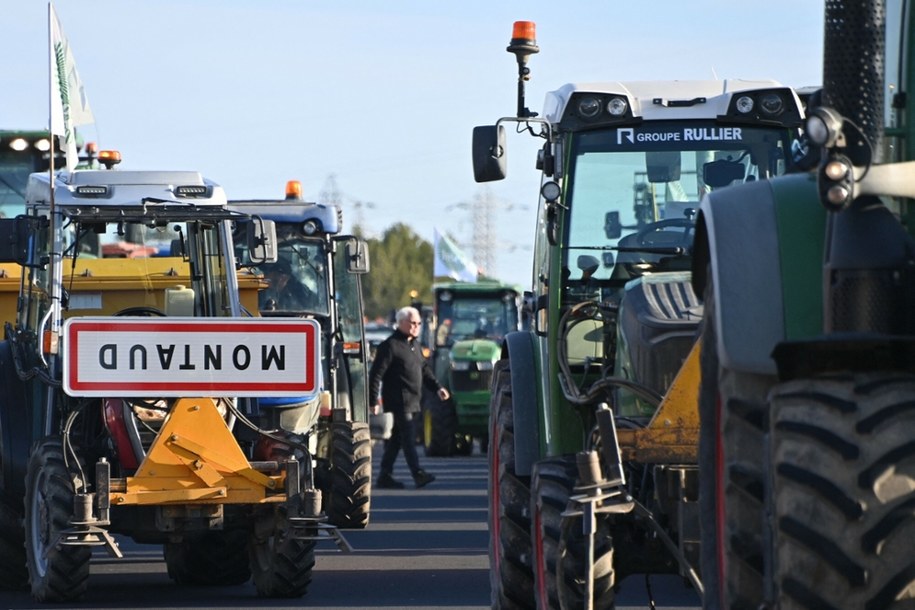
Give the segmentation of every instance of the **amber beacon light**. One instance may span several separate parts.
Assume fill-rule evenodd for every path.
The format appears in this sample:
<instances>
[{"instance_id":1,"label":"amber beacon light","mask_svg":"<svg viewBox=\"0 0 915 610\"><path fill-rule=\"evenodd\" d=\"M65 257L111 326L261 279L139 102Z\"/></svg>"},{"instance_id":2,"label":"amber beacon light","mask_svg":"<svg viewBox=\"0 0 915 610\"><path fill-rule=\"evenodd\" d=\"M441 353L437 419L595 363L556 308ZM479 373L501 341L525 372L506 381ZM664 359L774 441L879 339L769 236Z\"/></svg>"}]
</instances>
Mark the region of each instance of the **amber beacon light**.
<instances>
[{"instance_id":1,"label":"amber beacon light","mask_svg":"<svg viewBox=\"0 0 915 610\"><path fill-rule=\"evenodd\" d=\"M524 82L530 79L530 70L527 66L528 57L539 52L539 48L536 43L536 24L531 21L516 21L513 25L512 37L509 45L506 50L516 55L518 66L518 117L533 117L537 114L526 109L525 100Z\"/></svg>"}]
</instances>

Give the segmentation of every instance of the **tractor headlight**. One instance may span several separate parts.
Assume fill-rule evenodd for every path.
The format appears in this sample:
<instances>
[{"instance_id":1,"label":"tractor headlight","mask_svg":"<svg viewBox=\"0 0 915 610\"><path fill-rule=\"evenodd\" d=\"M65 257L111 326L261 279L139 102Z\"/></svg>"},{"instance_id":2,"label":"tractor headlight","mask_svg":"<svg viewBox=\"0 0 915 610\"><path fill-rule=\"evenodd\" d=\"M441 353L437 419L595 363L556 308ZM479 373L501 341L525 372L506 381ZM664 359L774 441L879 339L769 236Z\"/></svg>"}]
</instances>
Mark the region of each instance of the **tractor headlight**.
<instances>
[{"instance_id":1,"label":"tractor headlight","mask_svg":"<svg viewBox=\"0 0 915 610\"><path fill-rule=\"evenodd\" d=\"M481 371L491 371L494 367L494 363L490 361L481 361L477 363L477 369Z\"/></svg>"},{"instance_id":2,"label":"tractor headlight","mask_svg":"<svg viewBox=\"0 0 915 610\"><path fill-rule=\"evenodd\" d=\"M763 95L760 101L760 109L763 114L772 117L780 115L785 109L785 101L778 93L769 93L764 95Z\"/></svg>"},{"instance_id":3,"label":"tractor headlight","mask_svg":"<svg viewBox=\"0 0 915 610\"><path fill-rule=\"evenodd\" d=\"M750 113L753 109L755 105L754 101L752 97L747 95L743 95L738 98L736 104L736 108L738 112L742 114L746 114Z\"/></svg>"},{"instance_id":4,"label":"tractor headlight","mask_svg":"<svg viewBox=\"0 0 915 610\"><path fill-rule=\"evenodd\" d=\"M598 116L603 108L599 98L591 96L587 96L580 100L578 106L578 112L583 118L592 119Z\"/></svg>"},{"instance_id":5,"label":"tractor headlight","mask_svg":"<svg viewBox=\"0 0 915 610\"><path fill-rule=\"evenodd\" d=\"M468 371L470 368L470 361L452 361L451 366L452 370L457 371Z\"/></svg>"},{"instance_id":6,"label":"tractor headlight","mask_svg":"<svg viewBox=\"0 0 915 610\"><path fill-rule=\"evenodd\" d=\"M622 97L613 97L607 104L607 111L612 115L617 117L622 116L628 111L628 101Z\"/></svg>"}]
</instances>

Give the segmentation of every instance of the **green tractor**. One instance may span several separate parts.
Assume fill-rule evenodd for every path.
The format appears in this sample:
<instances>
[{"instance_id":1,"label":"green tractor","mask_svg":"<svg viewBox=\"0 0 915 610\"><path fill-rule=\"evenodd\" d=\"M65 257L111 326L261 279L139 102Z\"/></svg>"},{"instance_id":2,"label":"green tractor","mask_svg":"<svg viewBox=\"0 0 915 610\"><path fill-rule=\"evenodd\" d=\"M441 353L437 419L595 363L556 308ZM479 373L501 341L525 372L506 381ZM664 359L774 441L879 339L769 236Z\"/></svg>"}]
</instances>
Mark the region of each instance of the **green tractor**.
<instances>
[{"instance_id":1,"label":"green tractor","mask_svg":"<svg viewBox=\"0 0 915 610\"><path fill-rule=\"evenodd\" d=\"M494 366L490 412L489 485L490 573L494 608L613 608L615 592L629 574L679 574L701 593L699 477L699 332L704 310L692 288L691 270L697 214L703 197L737 183L760 183L794 168L792 150L805 114L797 92L772 80L570 83L548 93L542 117L524 107L529 55L538 52L532 22L517 22L509 48L518 61L518 108L516 116L474 129L473 152L476 181L503 180L506 166L505 122L542 140L536 166L542 171L533 258L532 289L523 300L532 328L506 335ZM736 265L746 253L730 253Z\"/></svg>"},{"instance_id":2,"label":"green tractor","mask_svg":"<svg viewBox=\"0 0 915 610\"><path fill-rule=\"evenodd\" d=\"M915 105L906 97L915 80L912 61L915 14L911 1L826 2L823 86L820 104L811 103L804 129L814 162L809 172L714 192L704 200L698 217L692 276L695 292L703 297L706 317L702 331L700 469L705 608L911 608L915 603L915 510L915 239Z\"/></svg>"},{"instance_id":3,"label":"green tractor","mask_svg":"<svg viewBox=\"0 0 915 610\"><path fill-rule=\"evenodd\" d=\"M428 331L430 355L437 378L452 394L450 401L442 402L431 392L424 395L422 439L426 455L433 456L468 455L472 452L474 438L478 439L481 452L486 453L489 441L488 429L491 380L494 364L500 358L501 342L506 335L521 328L521 291L519 287L492 280L482 279L476 282L452 282L435 284L433 288L435 303Z\"/></svg>"}]
</instances>

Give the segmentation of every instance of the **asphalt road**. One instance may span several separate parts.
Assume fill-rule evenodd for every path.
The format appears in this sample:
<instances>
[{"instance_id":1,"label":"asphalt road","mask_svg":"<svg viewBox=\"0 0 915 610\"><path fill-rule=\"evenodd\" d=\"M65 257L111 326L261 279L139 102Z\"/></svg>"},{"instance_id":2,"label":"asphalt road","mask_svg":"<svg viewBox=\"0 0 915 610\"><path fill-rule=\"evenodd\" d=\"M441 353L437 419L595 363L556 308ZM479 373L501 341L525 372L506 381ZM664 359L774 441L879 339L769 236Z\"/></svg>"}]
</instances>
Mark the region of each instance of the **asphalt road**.
<instances>
[{"instance_id":1,"label":"asphalt road","mask_svg":"<svg viewBox=\"0 0 915 610\"><path fill-rule=\"evenodd\" d=\"M486 458L478 453L468 457L448 458L422 458L424 468L439 478L425 489L373 490L371 520L366 530L344 532L354 552L342 553L331 539L319 542L313 580L307 594L302 599L276 600L258 598L252 584L217 588L178 586L168 578L160 546L144 546L121 540L125 559L113 559L102 553L94 558L87 596L78 603L39 605L25 592L0 592L0 608L210 608L268 608L328 610L379 608L455 610L489 608ZM652 577L650 584L656 608L699 608L697 596L677 577ZM617 609L651 608L643 575L625 579L617 596ZM401 457L394 476L411 483ZM375 464L380 458L380 446L375 449Z\"/></svg>"}]
</instances>

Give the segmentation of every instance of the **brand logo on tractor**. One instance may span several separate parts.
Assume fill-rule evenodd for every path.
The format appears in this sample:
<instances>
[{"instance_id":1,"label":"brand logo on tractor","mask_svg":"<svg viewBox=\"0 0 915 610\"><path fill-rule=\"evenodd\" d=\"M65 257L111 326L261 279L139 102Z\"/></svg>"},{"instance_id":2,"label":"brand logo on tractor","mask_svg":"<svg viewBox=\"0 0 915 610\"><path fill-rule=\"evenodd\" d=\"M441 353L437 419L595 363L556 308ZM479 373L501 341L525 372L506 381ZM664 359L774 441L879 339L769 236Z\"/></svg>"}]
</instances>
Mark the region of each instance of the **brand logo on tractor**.
<instances>
[{"instance_id":1,"label":"brand logo on tractor","mask_svg":"<svg viewBox=\"0 0 915 610\"><path fill-rule=\"evenodd\" d=\"M742 127L693 127L683 129L679 131L647 131L637 132L632 128L620 128L617 132L617 144L621 145L627 142L631 144L638 143L698 141L742 141Z\"/></svg>"}]
</instances>

